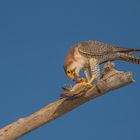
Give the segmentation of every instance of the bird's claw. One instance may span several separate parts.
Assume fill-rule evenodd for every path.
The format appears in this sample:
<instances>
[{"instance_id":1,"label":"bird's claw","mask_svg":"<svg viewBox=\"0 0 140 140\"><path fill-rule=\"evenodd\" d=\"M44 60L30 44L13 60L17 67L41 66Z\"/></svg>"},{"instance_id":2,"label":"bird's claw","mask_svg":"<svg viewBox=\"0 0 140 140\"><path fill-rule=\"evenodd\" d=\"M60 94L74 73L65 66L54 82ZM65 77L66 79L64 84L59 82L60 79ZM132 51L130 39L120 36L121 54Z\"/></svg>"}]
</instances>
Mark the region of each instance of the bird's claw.
<instances>
[{"instance_id":1,"label":"bird's claw","mask_svg":"<svg viewBox=\"0 0 140 140\"><path fill-rule=\"evenodd\" d=\"M81 83L83 84L87 84L90 88L91 87L94 85L92 84L95 79L95 75L93 75L91 79L87 82L85 80Z\"/></svg>"},{"instance_id":2,"label":"bird's claw","mask_svg":"<svg viewBox=\"0 0 140 140\"><path fill-rule=\"evenodd\" d=\"M84 78L79 78L81 79L77 81L78 84L87 85L90 87L92 87L93 86L92 81L93 80L91 80L87 82Z\"/></svg>"},{"instance_id":3,"label":"bird's claw","mask_svg":"<svg viewBox=\"0 0 140 140\"><path fill-rule=\"evenodd\" d=\"M83 78L78 78L76 82L76 83L81 84L85 84L86 82L87 81Z\"/></svg>"},{"instance_id":4,"label":"bird's claw","mask_svg":"<svg viewBox=\"0 0 140 140\"><path fill-rule=\"evenodd\" d=\"M92 82L95 80L95 76L93 76L87 83L88 85L93 86Z\"/></svg>"}]
</instances>

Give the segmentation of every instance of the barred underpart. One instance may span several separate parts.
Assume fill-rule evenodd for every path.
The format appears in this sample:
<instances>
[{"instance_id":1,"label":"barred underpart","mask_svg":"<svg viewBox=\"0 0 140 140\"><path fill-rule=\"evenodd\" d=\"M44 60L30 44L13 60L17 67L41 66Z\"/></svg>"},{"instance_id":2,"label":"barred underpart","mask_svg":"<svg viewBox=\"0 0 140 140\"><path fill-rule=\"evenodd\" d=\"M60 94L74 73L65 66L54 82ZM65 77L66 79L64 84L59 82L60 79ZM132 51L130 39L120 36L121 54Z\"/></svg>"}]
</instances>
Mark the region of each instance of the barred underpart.
<instances>
[{"instance_id":1,"label":"barred underpart","mask_svg":"<svg viewBox=\"0 0 140 140\"><path fill-rule=\"evenodd\" d=\"M100 70L98 61L95 59L93 58L89 60L91 72L92 77L94 75L96 79L99 79L100 77Z\"/></svg>"}]
</instances>

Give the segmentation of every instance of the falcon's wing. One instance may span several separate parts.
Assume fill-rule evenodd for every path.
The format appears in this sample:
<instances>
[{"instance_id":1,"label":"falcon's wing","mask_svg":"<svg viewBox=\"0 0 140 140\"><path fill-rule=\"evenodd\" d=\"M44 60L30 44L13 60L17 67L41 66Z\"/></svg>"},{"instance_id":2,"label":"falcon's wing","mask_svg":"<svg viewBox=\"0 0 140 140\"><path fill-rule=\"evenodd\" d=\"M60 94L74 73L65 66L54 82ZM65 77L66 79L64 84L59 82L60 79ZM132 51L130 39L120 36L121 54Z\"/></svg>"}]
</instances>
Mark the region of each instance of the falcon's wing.
<instances>
[{"instance_id":1,"label":"falcon's wing","mask_svg":"<svg viewBox=\"0 0 140 140\"><path fill-rule=\"evenodd\" d=\"M82 41L84 42L80 42L78 45L78 49L81 54L92 56L103 55L107 54L114 53L118 47L107 44L97 41Z\"/></svg>"}]
</instances>

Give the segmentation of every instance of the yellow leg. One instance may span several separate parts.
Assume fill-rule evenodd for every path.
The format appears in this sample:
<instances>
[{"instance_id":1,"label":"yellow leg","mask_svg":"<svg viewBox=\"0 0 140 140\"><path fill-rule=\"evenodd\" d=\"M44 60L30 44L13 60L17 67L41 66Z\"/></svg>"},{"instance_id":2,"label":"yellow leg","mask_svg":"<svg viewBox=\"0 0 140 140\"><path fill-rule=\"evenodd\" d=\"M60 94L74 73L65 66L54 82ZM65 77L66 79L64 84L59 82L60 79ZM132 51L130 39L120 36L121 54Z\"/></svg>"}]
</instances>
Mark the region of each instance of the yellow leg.
<instances>
[{"instance_id":1,"label":"yellow leg","mask_svg":"<svg viewBox=\"0 0 140 140\"><path fill-rule=\"evenodd\" d=\"M88 84L92 84L93 80L94 82L95 76L94 74L92 77L88 82Z\"/></svg>"},{"instance_id":2,"label":"yellow leg","mask_svg":"<svg viewBox=\"0 0 140 140\"><path fill-rule=\"evenodd\" d=\"M89 87L93 87L92 81L93 82L95 78L95 77L94 75L89 81L87 81L83 78L80 78L82 79L78 82L79 84L88 85Z\"/></svg>"}]
</instances>

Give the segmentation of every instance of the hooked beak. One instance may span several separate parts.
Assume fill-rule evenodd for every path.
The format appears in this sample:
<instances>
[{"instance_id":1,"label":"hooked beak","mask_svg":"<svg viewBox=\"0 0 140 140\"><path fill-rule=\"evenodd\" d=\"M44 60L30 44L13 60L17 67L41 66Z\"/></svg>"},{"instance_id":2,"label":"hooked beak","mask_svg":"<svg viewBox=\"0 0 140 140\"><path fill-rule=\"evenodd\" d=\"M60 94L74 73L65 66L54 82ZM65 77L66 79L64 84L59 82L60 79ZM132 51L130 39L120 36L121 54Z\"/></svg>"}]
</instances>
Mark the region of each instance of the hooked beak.
<instances>
[{"instance_id":1,"label":"hooked beak","mask_svg":"<svg viewBox=\"0 0 140 140\"><path fill-rule=\"evenodd\" d=\"M70 79L74 81L75 79L74 80L75 76L76 75L72 74L68 76Z\"/></svg>"}]
</instances>

